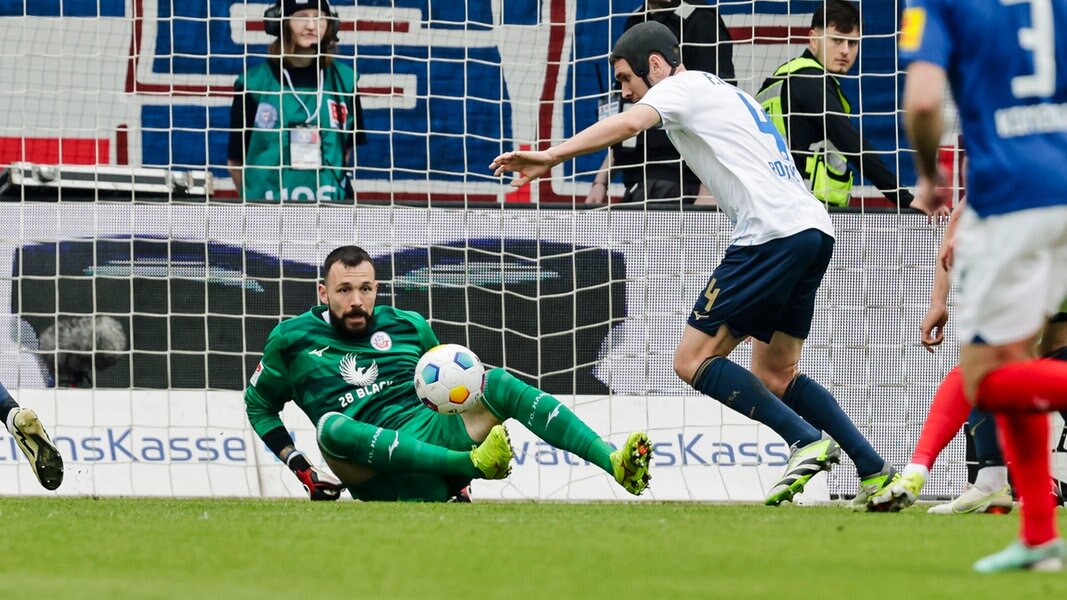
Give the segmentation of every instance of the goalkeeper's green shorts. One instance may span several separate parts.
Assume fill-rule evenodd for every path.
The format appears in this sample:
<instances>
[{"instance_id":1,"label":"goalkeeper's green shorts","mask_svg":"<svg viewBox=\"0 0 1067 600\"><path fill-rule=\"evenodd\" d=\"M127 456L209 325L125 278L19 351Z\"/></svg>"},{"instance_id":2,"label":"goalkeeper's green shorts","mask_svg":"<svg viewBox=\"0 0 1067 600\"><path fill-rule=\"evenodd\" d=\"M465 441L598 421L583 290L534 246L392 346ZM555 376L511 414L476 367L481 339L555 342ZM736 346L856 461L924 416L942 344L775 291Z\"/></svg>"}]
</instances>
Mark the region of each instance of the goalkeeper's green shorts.
<instances>
[{"instance_id":1,"label":"goalkeeper's green shorts","mask_svg":"<svg viewBox=\"0 0 1067 600\"><path fill-rule=\"evenodd\" d=\"M377 474L368 481L347 487L354 498L365 501L403 501L444 502L449 500L470 483L469 479L430 473L397 472ZM471 439L461 418L457 415L443 415L428 409L418 412L416 416L400 426L398 430L421 441L459 451L468 451L477 444Z\"/></svg>"}]
</instances>

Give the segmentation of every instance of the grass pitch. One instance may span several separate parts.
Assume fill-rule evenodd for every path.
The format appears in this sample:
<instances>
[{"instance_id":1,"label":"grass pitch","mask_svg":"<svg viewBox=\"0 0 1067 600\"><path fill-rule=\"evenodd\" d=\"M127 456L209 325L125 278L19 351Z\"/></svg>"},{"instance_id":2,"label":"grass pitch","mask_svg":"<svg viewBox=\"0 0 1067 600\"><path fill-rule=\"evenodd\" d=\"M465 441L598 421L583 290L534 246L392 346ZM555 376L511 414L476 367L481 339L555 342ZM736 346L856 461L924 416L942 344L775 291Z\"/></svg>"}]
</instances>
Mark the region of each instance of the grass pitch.
<instances>
[{"instance_id":1,"label":"grass pitch","mask_svg":"<svg viewBox=\"0 0 1067 600\"><path fill-rule=\"evenodd\" d=\"M582 504L480 503L461 505L314 503L304 501L0 498L0 580L4 597L34 598L190 598L248 599L319 597L356 598L573 598L614 600L676 598L838 598L863 596L901 598L1046 598L1067 595L1067 573L979 576L969 569L974 559L1003 547L1016 535L1017 515L934 516L917 507L899 514L855 514L840 506L767 508L762 506L671 503Z\"/></svg>"}]
</instances>

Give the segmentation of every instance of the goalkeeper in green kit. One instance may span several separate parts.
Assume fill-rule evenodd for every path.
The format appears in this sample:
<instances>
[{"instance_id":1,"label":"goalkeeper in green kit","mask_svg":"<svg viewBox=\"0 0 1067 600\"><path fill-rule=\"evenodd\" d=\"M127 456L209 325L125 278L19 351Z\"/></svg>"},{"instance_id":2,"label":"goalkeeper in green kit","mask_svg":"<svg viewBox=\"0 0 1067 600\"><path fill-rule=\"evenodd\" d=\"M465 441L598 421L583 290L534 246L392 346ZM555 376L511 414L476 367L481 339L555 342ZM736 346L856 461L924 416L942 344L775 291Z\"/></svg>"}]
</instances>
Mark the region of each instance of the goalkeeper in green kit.
<instances>
[{"instance_id":1,"label":"goalkeeper in green kit","mask_svg":"<svg viewBox=\"0 0 1067 600\"><path fill-rule=\"evenodd\" d=\"M345 487L358 499L372 501L445 501L462 497L471 479L501 479L509 475L512 450L502 421L513 417L551 445L573 453L602 468L630 493L638 495L648 486L652 445L644 432L631 433L623 448L615 450L553 396L525 383L499 368L488 371L481 402L460 415L447 415L428 410L414 394L414 371L421 354L440 343L426 319L417 313L375 305L378 284L370 255L358 246L343 246L332 251L325 259L318 291L321 305L279 324L270 334L260 362L245 392L246 413L253 428L268 446L298 477L313 500L334 500ZM293 400L316 425L318 446L335 477L312 466L296 447L278 415L286 402Z\"/></svg>"}]
</instances>

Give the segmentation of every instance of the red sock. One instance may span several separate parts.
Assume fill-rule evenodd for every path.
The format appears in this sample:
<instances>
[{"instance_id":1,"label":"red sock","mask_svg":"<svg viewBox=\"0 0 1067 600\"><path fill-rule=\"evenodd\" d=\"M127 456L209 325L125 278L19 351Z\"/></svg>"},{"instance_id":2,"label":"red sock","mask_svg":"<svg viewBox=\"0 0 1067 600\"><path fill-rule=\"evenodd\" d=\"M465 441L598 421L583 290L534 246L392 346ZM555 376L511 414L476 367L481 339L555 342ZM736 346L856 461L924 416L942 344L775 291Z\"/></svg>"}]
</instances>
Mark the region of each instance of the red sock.
<instances>
[{"instance_id":1,"label":"red sock","mask_svg":"<svg viewBox=\"0 0 1067 600\"><path fill-rule=\"evenodd\" d=\"M1042 544L1058 537L1055 520L1055 500L1050 492L1049 447L1049 419L1047 414L1027 413L1002 413L995 416L1011 478L1022 504L1021 513L1021 536L1024 543L1031 546Z\"/></svg>"},{"instance_id":2,"label":"red sock","mask_svg":"<svg viewBox=\"0 0 1067 600\"><path fill-rule=\"evenodd\" d=\"M911 459L912 463L921 464L930 470L938 456L952 440L966 421L971 408L965 396L963 381L959 366L955 366L945 377L936 392Z\"/></svg>"},{"instance_id":3,"label":"red sock","mask_svg":"<svg viewBox=\"0 0 1067 600\"><path fill-rule=\"evenodd\" d=\"M1067 410L1067 362L1056 360L1036 359L1027 361L1006 364L995 369L988 373L979 386L977 403L978 407L991 412L1009 411L1014 412L1046 412L1054 410Z\"/></svg>"}]
</instances>

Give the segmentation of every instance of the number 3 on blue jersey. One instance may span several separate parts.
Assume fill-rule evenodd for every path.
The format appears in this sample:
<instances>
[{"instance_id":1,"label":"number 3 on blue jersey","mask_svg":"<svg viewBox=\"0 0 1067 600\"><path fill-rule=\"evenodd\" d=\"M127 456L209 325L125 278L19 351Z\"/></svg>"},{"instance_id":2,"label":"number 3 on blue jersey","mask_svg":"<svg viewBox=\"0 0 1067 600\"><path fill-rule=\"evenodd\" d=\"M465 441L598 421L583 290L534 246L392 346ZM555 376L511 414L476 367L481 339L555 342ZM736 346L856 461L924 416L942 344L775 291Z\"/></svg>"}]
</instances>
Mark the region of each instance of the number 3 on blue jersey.
<instances>
[{"instance_id":1,"label":"number 3 on blue jersey","mask_svg":"<svg viewBox=\"0 0 1067 600\"><path fill-rule=\"evenodd\" d=\"M1017 98L1040 97L1050 97L1056 92L1055 30L1053 20L1053 8L1050 0L999 0L1005 6L1023 3L1029 4L1030 11L1031 27L1018 29L1018 41L1021 48L1028 50L1033 54L1034 71L1032 74L1013 77L1011 81L1012 93Z\"/></svg>"}]
</instances>

